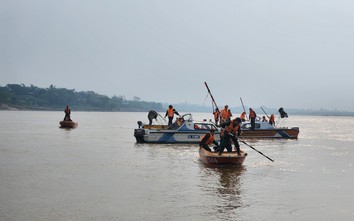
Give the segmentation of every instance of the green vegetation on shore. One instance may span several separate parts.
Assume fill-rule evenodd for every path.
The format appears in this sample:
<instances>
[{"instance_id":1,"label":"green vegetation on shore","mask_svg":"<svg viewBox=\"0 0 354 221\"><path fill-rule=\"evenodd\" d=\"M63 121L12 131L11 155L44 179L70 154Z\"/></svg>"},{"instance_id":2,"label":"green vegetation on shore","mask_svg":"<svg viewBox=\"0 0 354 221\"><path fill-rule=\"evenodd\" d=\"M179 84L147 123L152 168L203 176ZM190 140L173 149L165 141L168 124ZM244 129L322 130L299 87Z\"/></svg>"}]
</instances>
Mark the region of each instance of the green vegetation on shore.
<instances>
[{"instance_id":1,"label":"green vegetation on shore","mask_svg":"<svg viewBox=\"0 0 354 221\"><path fill-rule=\"evenodd\" d=\"M7 109L32 110L62 110L66 105L70 106L72 110L79 111L148 111L152 109L154 110L161 111L164 109L161 103L141 101L138 97L133 100L127 100L122 96L114 96L110 98L107 96L98 94L92 91L82 92L78 92L73 89L57 88L51 84L48 88L40 88L32 85L28 86L16 84L8 84L2 88L0 85L0 109Z\"/></svg>"},{"instance_id":2,"label":"green vegetation on shore","mask_svg":"<svg viewBox=\"0 0 354 221\"><path fill-rule=\"evenodd\" d=\"M123 96L114 96L110 98L107 96L98 94L92 91L78 92L73 89L57 88L51 84L48 88L40 88L32 85L27 87L23 84L7 84L5 87L0 86L0 109L7 110L63 110L67 104L70 106L72 110L79 111L113 111L118 112L122 111L129 112L146 112L153 110L160 112L165 112L169 104L164 103L150 102L143 101L139 98L135 96L133 100L128 100ZM354 112L321 109L317 110L305 109L290 109L285 107L285 111L291 115L306 115L329 116L354 116ZM212 113L212 107L208 106L184 103L172 105L180 112L190 113L191 112L208 112ZM233 114L241 113L243 110L241 106L231 107ZM268 108L265 108L268 113L277 113L279 108L266 107ZM260 108L254 107L258 115L262 115L264 113Z\"/></svg>"}]
</instances>

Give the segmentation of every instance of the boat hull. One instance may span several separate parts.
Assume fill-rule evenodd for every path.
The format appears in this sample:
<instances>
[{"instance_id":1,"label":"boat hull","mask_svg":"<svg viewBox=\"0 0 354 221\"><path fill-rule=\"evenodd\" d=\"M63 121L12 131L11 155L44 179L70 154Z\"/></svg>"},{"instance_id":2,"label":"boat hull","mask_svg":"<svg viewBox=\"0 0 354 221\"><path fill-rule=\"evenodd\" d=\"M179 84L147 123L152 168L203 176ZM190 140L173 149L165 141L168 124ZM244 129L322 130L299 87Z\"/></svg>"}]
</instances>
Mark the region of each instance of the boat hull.
<instances>
[{"instance_id":1,"label":"boat hull","mask_svg":"<svg viewBox=\"0 0 354 221\"><path fill-rule=\"evenodd\" d=\"M205 133L209 132L209 130L191 131L187 131L165 130L157 130L139 129L135 129L134 134L135 137L138 143L199 143L201 138L203 137ZM217 131L214 136L216 140L220 140L220 133Z\"/></svg>"},{"instance_id":2,"label":"boat hull","mask_svg":"<svg viewBox=\"0 0 354 221\"><path fill-rule=\"evenodd\" d=\"M78 123L73 121L60 121L59 124L60 124L60 128L76 128L78 125Z\"/></svg>"},{"instance_id":3,"label":"boat hull","mask_svg":"<svg viewBox=\"0 0 354 221\"><path fill-rule=\"evenodd\" d=\"M267 129L245 130L242 130L242 132L240 138L275 138L294 139L298 139L299 129L298 127L294 127L292 128L287 128L281 129L283 128Z\"/></svg>"},{"instance_id":4,"label":"boat hull","mask_svg":"<svg viewBox=\"0 0 354 221\"><path fill-rule=\"evenodd\" d=\"M219 156L217 152L210 152L206 150L203 148L199 148L199 154L200 158L205 164L215 166L224 166L228 165L233 166L242 166L244 162L247 155L248 154L242 151L241 150L241 155L237 155L237 151L229 152L224 152L220 155Z\"/></svg>"}]
</instances>

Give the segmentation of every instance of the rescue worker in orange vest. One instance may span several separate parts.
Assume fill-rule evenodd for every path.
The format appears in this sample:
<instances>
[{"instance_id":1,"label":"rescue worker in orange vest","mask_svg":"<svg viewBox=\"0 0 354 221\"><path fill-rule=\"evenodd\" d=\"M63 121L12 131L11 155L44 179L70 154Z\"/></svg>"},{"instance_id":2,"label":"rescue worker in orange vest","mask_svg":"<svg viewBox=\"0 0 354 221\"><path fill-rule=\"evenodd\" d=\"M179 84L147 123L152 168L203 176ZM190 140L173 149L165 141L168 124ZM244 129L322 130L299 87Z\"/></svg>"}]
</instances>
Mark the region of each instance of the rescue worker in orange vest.
<instances>
[{"instance_id":1,"label":"rescue worker in orange vest","mask_svg":"<svg viewBox=\"0 0 354 221\"><path fill-rule=\"evenodd\" d=\"M275 118L274 114L271 114L269 121L269 125L270 124L274 126L275 124Z\"/></svg>"},{"instance_id":2,"label":"rescue worker in orange vest","mask_svg":"<svg viewBox=\"0 0 354 221\"><path fill-rule=\"evenodd\" d=\"M220 117L220 112L218 108L217 107L213 113L216 126L217 125L218 125Z\"/></svg>"},{"instance_id":3,"label":"rescue worker in orange vest","mask_svg":"<svg viewBox=\"0 0 354 221\"><path fill-rule=\"evenodd\" d=\"M230 122L229 123L223 131L221 135L222 139L221 140L220 148L217 149L219 155L221 155L225 148L226 148L228 152L231 152L232 151L232 147L230 141L230 140L234 143L236 151L237 151L238 155L240 155L240 145L239 145L237 137L240 136L241 132L241 125L240 127L241 122L241 118L237 117L239 118L236 118Z\"/></svg>"},{"instance_id":4,"label":"rescue worker in orange vest","mask_svg":"<svg viewBox=\"0 0 354 221\"><path fill-rule=\"evenodd\" d=\"M199 143L199 147L211 152L212 151L209 147L209 145L213 143L218 147L218 143L215 141L214 136L215 131L212 129L211 128L210 132L206 133L201 139Z\"/></svg>"},{"instance_id":5,"label":"rescue worker in orange vest","mask_svg":"<svg viewBox=\"0 0 354 221\"><path fill-rule=\"evenodd\" d=\"M225 105L223 110L221 110L220 115L220 124L222 124L228 122L229 119L230 121L230 118L232 115L230 110L229 112L228 105Z\"/></svg>"},{"instance_id":6,"label":"rescue worker in orange vest","mask_svg":"<svg viewBox=\"0 0 354 221\"><path fill-rule=\"evenodd\" d=\"M174 114L178 114L176 115L180 116L178 112L174 109L172 105L169 105L169 107L166 112L165 117L165 119L167 115L169 120L168 122L168 126L172 125L173 120L174 116Z\"/></svg>"},{"instance_id":7,"label":"rescue worker in orange vest","mask_svg":"<svg viewBox=\"0 0 354 221\"><path fill-rule=\"evenodd\" d=\"M257 116L253 109L251 108L249 108L249 117L251 125L251 130L255 130L255 121Z\"/></svg>"},{"instance_id":8,"label":"rescue worker in orange vest","mask_svg":"<svg viewBox=\"0 0 354 221\"><path fill-rule=\"evenodd\" d=\"M69 106L66 106L65 110L64 111L65 114L64 121L71 121L70 114L71 114L71 110L70 110Z\"/></svg>"},{"instance_id":9,"label":"rescue worker in orange vest","mask_svg":"<svg viewBox=\"0 0 354 221\"><path fill-rule=\"evenodd\" d=\"M246 112L242 112L240 116L242 122L245 122L246 120Z\"/></svg>"}]
</instances>

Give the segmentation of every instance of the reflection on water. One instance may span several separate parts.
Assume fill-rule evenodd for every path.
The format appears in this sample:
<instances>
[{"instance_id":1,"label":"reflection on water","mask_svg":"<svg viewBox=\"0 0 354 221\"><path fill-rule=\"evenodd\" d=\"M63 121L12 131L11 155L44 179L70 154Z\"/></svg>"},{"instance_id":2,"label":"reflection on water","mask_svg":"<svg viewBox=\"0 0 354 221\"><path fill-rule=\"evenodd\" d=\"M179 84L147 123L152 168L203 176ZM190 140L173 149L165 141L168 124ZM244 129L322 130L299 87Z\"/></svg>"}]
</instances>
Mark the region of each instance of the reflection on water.
<instances>
[{"instance_id":1,"label":"reflection on water","mask_svg":"<svg viewBox=\"0 0 354 221\"><path fill-rule=\"evenodd\" d=\"M246 172L246 168L243 166L239 167L231 166L214 166L206 165L201 160L199 165L202 172L202 181L205 182L206 177L217 179L209 183L212 188L202 188L206 195L212 196L215 203L210 214L212 214L216 217L223 220L230 220L237 215L237 209L243 206L242 197L242 177L244 172Z\"/></svg>"}]
</instances>

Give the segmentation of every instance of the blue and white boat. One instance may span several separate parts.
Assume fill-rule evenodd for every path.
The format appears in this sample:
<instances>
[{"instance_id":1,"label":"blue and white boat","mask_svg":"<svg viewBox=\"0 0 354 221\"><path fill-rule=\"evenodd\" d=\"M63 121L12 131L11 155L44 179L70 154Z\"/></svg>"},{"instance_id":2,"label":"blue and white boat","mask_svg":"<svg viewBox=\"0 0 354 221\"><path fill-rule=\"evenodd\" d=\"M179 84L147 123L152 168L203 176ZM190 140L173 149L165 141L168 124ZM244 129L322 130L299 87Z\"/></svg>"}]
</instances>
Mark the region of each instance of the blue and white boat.
<instances>
[{"instance_id":1,"label":"blue and white boat","mask_svg":"<svg viewBox=\"0 0 354 221\"><path fill-rule=\"evenodd\" d=\"M199 121L194 121L190 113L177 118L175 122L171 126L167 126L166 124L151 125L145 124L140 121L138 123L139 128L134 130L134 135L136 139L137 143L198 143L205 133L209 132L211 129L215 130L215 140L220 140L220 129L211 121L205 121L207 120ZM162 117L159 115L160 119Z\"/></svg>"}]
</instances>

